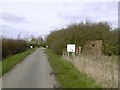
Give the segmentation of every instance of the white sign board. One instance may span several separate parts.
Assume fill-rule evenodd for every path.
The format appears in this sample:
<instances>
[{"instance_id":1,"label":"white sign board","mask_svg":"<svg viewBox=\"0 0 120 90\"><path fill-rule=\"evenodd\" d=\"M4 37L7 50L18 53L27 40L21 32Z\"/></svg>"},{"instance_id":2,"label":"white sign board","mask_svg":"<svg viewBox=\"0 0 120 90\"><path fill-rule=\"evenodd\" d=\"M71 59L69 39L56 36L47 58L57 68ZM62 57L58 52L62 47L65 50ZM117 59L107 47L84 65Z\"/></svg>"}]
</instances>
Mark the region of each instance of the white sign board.
<instances>
[{"instance_id":1,"label":"white sign board","mask_svg":"<svg viewBox=\"0 0 120 90\"><path fill-rule=\"evenodd\" d=\"M67 52L75 52L75 44L67 44Z\"/></svg>"}]
</instances>

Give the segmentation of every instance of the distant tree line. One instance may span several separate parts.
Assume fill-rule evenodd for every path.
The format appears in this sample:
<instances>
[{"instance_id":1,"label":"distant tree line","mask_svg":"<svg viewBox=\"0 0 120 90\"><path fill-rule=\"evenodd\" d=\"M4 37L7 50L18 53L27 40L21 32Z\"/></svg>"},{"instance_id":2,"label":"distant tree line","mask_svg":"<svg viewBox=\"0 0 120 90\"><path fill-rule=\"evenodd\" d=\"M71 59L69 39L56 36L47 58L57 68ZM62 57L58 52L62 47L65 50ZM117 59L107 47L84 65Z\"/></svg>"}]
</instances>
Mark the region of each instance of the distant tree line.
<instances>
[{"instance_id":1,"label":"distant tree line","mask_svg":"<svg viewBox=\"0 0 120 90\"><path fill-rule=\"evenodd\" d=\"M43 46L41 47L45 46L45 44L44 39L40 36L36 38L33 36L32 37L30 41L30 44L35 46L36 47L40 47Z\"/></svg>"},{"instance_id":2,"label":"distant tree line","mask_svg":"<svg viewBox=\"0 0 120 90\"><path fill-rule=\"evenodd\" d=\"M75 46L79 46L84 47L86 41L93 40L102 40L103 42L103 46L102 48L103 54L108 55L114 55L112 54L116 55L120 54L120 50L118 50L119 44L120 46L120 41L118 37L119 32L118 28L111 28L111 26L106 22L93 23L88 21L86 21L86 23L81 22L81 23L78 24L78 23L73 24L69 25L65 28L60 29L53 31L49 34L47 38L47 42L46 42L50 49L51 49L58 54L62 54L62 51L65 50L66 50L66 45L69 43L73 43L77 45Z\"/></svg>"}]
</instances>

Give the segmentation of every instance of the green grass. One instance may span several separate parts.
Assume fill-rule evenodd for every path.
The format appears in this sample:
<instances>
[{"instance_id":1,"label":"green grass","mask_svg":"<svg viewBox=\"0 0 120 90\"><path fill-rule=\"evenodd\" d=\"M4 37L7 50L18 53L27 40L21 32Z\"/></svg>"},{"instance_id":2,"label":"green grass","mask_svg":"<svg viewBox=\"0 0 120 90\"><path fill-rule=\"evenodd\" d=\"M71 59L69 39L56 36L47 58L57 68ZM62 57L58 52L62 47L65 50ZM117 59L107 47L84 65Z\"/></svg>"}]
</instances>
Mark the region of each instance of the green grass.
<instances>
[{"instance_id":1,"label":"green grass","mask_svg":"<svg viewBox=\"0 0 120 90\"><path fill-rule=\"evenodd\" d=\"M51 51L52 50L47 49L47 53L49 57L49 61L52 67L57 78L57 79L61 85L63 89L64 88L100 88L100 86L96 84L96 82L92 79L91 78L86 76L85 74L81 73L69 62L65 60L63 60L61 56L57 55Z\"/></svg>"},{"instance_id":2,"label":"green grass","mask_svg":"<svg viewBox=\"0 0 120 90\"><path fill-rule=\"evenodd\" d=\"M24 60L25 56L26 57L34 51L37 49L35 48L28 50L24 52L17 54L6 59L2 61L2 75L3 75L13 68L14 66L23 60ZM0 64L1 66L1 62Z\"/></svg>"},{"instance_id":3,"label":"green grass","mask_svg":"<svg viewBox=\"0 0 120 90\"><path fill-rule=\"evenodd\" d=\"M2 61L0 61L0 77L2 73Z\"/></svg>"}]
</instances>

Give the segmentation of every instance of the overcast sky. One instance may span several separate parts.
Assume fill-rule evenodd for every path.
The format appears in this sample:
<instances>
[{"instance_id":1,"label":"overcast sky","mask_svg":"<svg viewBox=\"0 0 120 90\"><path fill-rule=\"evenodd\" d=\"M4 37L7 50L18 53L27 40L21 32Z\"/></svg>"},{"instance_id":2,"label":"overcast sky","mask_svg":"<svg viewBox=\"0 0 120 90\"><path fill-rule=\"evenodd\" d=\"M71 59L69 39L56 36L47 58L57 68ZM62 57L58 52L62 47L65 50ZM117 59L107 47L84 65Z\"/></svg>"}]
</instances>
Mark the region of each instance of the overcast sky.
<instances>
[{"instance_id":1,"label":"overcast sky","mask_svg":"<svg viewBox=\"0 0 120 90\"><path fill-rule=\"evenodd\" d=\"M83 21L83 22L87 19L89 19L94 22L105 21L107 21L111 26L115 28L118 27L118 3L117 1L113 2L112 1L108 2L90 2L82 2L75 0L70 0L70 2L66 1L61 1L55 2L54 0L50 2L49 0L45 0L45 2L37 2L34 0L29 1L31 2L21 0L21 2L16 2L13 0L11 2L8 0L2 0L2 1L0 4L1 8L0 17L0 22L3 24L0 24L0 28L2 31L2 35L4 35L8 37L17 37L19 33L20 35L21 33L21 37L29 37L30 35L39 36L39 35L44 36L50 33L51 30L53 30L64 27L70 24L71 23L78 23Z\"/></svg>"}]
</instances>

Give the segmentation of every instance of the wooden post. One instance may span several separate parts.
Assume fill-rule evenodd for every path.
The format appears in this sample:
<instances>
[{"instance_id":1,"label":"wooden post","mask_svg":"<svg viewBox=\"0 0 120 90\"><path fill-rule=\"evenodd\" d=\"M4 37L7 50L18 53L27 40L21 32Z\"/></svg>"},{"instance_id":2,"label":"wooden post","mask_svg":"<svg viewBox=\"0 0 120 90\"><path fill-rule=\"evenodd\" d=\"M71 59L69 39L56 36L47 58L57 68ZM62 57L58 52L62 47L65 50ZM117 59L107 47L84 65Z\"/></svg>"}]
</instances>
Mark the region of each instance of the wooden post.
<instances>
[{"instance_id":1,"label":"wooden post","mask_svg":"<svg viewBox=\"0 0 120 90\"><path fill-rule=\"evenodd\" d=\"M81 52L81 47L79 45L79 56Z\"/></svg>"},{"instance_id":2,"label":"wooden post","mask_svg":"<svg viewBox=\"0 0 120 90\"><path fill-rule=\"evenodd\" d=\"M69 61L70 54L68 51L68 59Z\"/></svg>"},{"instance_id":3,"label":"wooden post","mask_svg":"<svg viewBox=\"0 0 120 90\"><path fill-rule=\"evenodd\" d=\"M75 51L73 54L73 60L75 60Z\"/></svg>"}]
</instances>

